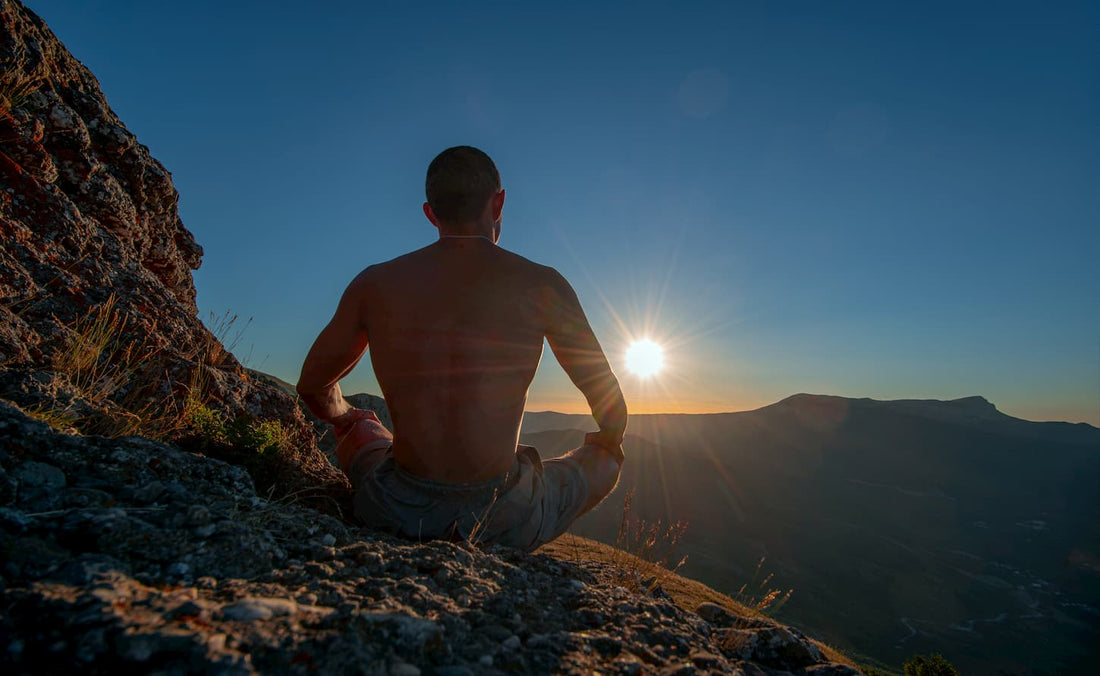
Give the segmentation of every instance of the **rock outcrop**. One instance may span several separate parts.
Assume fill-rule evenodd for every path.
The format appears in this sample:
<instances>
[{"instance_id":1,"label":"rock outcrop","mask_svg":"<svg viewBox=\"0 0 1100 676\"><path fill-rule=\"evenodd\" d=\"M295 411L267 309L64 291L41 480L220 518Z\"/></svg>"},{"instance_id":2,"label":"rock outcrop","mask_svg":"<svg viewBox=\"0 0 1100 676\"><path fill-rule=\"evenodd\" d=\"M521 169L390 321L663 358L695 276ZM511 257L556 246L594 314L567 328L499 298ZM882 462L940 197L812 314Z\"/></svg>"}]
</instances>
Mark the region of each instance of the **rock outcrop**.
<instances>
[{"instance_id":1,"label":"rock outcrop","mask_svg":"<svg viewBox=\"0 0 1100 676\"><path fill-rule=\"evenodd\" d=\"M201 389L201 400L234 416L279 421L291 439L264 487L286 495L308 489L335 512L346 494L346 482L317 449L312 431L294 401L274 386L249 374L199 320L191 271L200 266L202 250L182 224L177 211L178 194L168 172L126 128L111 109L94 76L55 38L40 18L14 0L0 1L0 242L0 396L86 422L85 427L101 433L120 421L142 433L141 419L149 402L180 400L190 391ZM104 350L126 364L100 364L81 377L58 365L72 357L74 330L90 317L102 319L114 332Z\"/></svg>"},{"instance_id":2,"label":"rock outcrop","mask_svg":"<svg viewBox=\"0 0 1100 676\"><path fill-rule=\"evenodd\" d=\"M268 500L257 495L248 474L237 467L140 438L115 439L61 434L0 401L0 550L4 562L0 568L0 659L6 674L147 672L445 674L537 673L698 674L854 674L853 668L827 661L820 648L796 631L761 617L749 618L708 602L692 613L671 602L659 585L642 594L619 587L611 564L448 542L413 543L361 530L289 500Z\"/></svg>"},{"instance_id":3,"label":"rock outcrop","mask_svg":"<svg viewBox=\"0 0 1100 676\"><path fill-rule=\"evenodd\" d=\"M0 660L5 674L142 672L447 674L502 673L853 673L852 668L828 662L817 645L789 628L707 606L689 613L656 587L642 594L621 588L610 564L459 543L413 543L358 529L340 518L348 484L317 446L314 431L291 396L270 380L245 370L198 319L191 270L199 267L202 251L180 221L170 175L116 118L91 73L72 57L38 17L14 0L0 0L0 444ZM207 425L220 419L277 421L286 436L267 472L258 473L197 453L173 424L197 407L207 412Z\"/></svg>"}]
</instances>

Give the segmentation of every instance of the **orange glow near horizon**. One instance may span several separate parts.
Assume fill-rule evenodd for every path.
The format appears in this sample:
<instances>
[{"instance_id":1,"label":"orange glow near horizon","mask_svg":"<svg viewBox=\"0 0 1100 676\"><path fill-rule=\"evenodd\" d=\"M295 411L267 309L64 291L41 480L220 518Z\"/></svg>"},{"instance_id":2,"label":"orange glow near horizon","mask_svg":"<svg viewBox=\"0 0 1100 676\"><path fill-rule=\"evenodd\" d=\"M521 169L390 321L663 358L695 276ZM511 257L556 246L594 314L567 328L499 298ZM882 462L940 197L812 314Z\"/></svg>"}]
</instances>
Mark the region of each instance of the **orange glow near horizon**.
<instances>
[{"instance_id":1,"label":"orange glow near horizon","mask_svg":"<svg viewBox=\"0 0 1100 676\"><path fill-rule=\"evenodd\" d=\"M722 403L713 401L680 401L676 402L649 397L633 397L625 394L630 415L667 414L705 414L738 412L754 410L775 402L770 401L764 402L751 401ZM583 398L531 397L524 409L529 412L540 412L549 411L566 414L590 414L590 410Z\"/></svg>"}]
</instances>

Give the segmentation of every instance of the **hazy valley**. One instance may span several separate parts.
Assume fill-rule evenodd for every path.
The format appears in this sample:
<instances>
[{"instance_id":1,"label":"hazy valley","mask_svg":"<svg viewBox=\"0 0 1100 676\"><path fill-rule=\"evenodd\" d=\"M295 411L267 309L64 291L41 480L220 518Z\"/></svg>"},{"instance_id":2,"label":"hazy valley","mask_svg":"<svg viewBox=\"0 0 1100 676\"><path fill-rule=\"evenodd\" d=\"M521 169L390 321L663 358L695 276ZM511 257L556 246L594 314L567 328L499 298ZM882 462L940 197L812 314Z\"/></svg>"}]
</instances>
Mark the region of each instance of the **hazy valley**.
<instances>
[{"instance_id":1,"label":"hazy valley","mask_svg":"<svg viewBox=\"0 0 1100 676\"><path fill-rule=\"evenodd\" d=\"M629 458L619 487L605 505L576 523L573 533L614 543L625 493L635 490L634 511L646 519L689 523L680 549L690 557L682 572L731 595L751 579L761 556L775 586L796 591L779 616L841 647L895 665L912 653L941 652L966 673L1018 673L1022 663L1037 673L1075 673L1096 662L1100 636L1100 430L1084 424L1026 422L1003 414L981 397L949 401L881 401L798 394L776 404L749 413L633 416L625 447ZM548 413L528 413L521 441L537 446L546 457L580 444L583 431L594 427L589 416Z\"/></svg>"}]
</instances>

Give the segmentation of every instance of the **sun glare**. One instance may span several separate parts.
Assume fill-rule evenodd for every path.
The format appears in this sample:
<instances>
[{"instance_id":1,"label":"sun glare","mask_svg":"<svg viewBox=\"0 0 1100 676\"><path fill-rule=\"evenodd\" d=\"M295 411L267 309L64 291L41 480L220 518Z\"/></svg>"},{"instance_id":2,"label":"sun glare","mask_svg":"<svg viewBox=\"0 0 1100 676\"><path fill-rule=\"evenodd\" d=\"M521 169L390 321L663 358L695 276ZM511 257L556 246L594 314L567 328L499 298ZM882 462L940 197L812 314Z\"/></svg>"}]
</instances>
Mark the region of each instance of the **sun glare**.
<instances>
[{"instance_id":1,"label":"sun glare","mask_svg":"<svg viewBox=\"0 0 1100 676\"><path fill-rule=\"evenodd\" d=\"M629 346L626 352L625 357L627 368L636 375L643 377L651 376L660 371L663 365L663 350L659 345L648 339L637 340Z\"/></svg>"}]
</instances>

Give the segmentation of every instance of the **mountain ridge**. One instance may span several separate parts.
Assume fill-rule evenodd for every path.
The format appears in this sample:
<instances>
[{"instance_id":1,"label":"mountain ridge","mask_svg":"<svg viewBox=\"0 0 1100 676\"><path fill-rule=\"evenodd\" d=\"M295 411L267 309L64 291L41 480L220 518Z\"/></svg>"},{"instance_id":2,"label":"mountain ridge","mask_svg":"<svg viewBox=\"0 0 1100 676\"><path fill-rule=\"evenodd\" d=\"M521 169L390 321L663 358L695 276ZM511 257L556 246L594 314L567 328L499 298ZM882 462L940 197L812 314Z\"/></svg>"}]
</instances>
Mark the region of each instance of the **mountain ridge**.
<instances>
[{"instance_id":1,"label":"mountain ridge","mask_svg":"<svg viewBox=\"0 0 1100 676\"><path fill-rule=\"evenodd\" d=\"M1080 430L1084 435L1100 429L1083 422L1047 421L1034 421L1012 416L1001 411L984 396L976 395L948 400L932 399L907 399L881 400L864 397L856 398L833 395L798 393L755 409L740 411L701 413L651 413L630 415L634 424L657 419L681 420L693 417L715 419L780 412L791 410L805 414L834 417L843 414L837 407L877 407L918 416L963 424L990 423L1004 423L1022 426L1031 425L1065 427ZM533 432L554 429L594 429L595 423L588 414L569 414L552 411L525 411L524 428ZM577 427L578 422L588 423Z\"/></svg>"}]
</instances>

